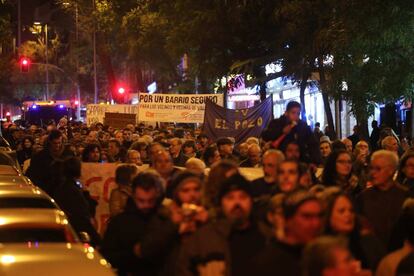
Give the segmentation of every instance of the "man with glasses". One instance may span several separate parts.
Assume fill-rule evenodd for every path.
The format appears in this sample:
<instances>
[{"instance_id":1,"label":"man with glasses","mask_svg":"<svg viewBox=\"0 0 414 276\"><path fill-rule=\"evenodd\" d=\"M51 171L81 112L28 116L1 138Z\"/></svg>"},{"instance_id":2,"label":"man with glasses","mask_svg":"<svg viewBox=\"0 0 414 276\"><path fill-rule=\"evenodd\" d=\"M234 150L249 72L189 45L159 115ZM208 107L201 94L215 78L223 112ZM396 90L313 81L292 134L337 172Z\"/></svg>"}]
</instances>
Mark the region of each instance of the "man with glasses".
<instances>
[{"instance_id":1,"label":"man with glasses","mask_svg":"<svg viewBox=\"0 0 414 276\"><path fill-rule=\"evenodd\" d=\"M393 152L386 150L379 150L372 154L369 171L370 177L370 183L366 183L368 188L359 195L356 200L357 209L359 213L367 218L374 231L378 237L383 243L384 247L388 245L391 232L398 218L403 203L409 194L406 189L394 181L393 177L398 166L398 156Z\"/></svg>"}]
</instances>

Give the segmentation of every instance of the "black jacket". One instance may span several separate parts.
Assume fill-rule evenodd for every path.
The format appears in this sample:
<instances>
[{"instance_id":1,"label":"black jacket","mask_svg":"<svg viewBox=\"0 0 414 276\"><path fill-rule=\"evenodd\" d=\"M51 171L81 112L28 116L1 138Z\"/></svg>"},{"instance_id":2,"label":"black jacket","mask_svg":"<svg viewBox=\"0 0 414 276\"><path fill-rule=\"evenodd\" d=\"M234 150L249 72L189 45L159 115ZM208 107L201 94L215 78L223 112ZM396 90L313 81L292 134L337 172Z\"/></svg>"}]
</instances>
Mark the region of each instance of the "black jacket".
<instances>
[{"instance_id":1,"label":"black jacket","mask_svg":"<svg viewBox=\"0 0 414 276\"><path fill-rule=\"evenodd\" d=\"M193 276L200 275L199 270L220 267L222 273L213 275L216 276L227 276L234 275L232 270L237 270L236 266L249 267L249 272L246 271L248 275L254 275L250 273L250 260L248 264L244 263L243 264L232 262L234 256L231 255L231 247L230 240L233 232L232 227L229 221L223 218L213 222L212 222L200 228L187 242L183 244L179 253L179 257L177 265L177 275L184 276ZM256 245L256 249L252 251L250 248L245 248L238 251L245 251L253 257L259 250L255 250L258 248L263 248L265 243L265 238L256 226L249 229L257 235Z\"/></svg>"},{"instance_id":2,"label":"black jacket","mask_svg":"<svg viewBox=\"0 0 414 276\"><path fill-rule=\"evenodd\" d=\"M174 158L173 157L173 162L175 166L184 167L186 162L189 158L185 156L181 151L178 156Z\"/></svg>"},{"instance_id":3,"label":"black jacket","mask_svg":"<svg viewBox=\"0 0 414 276\"><path fill-rule=\"evenodd\" d=\"M256 272L255 275L266 276L280 275L284 275L301 276L301 257L303 249L303 246L298 245L294 246L286 244L275 239L273 239L265 249L257 255L254 261L253 269Z\"/></svg>"},{"instance_id":4,"label":"black jacket","mask_svg":"<svg viewBox=\"0 0 414 276\"><path fill-rule=\"evenodd\" d=\"M131 275L137 275L148 276L157 275L159 269L157 260L147 260L137 257L134 253L134 247L136 243L140 243L145 235L146 236L149 223L157 214L156 212L149 214L143 214L137 209L135 203L129 200L124 212L112 218L109 222L102 244L102 253L114 267L118 269L118 275L127 275L128 272Z\"/></svg>"},{"instance_id":5,"label":"black jacket","mask_svg":"<svg viewBox=\"0 0 414 276\"><path fill-rule=\"evenodd\" d=\"M64 179L61 184L62 185L57 186L53 194L54 199L59 206L65 213L68 217L70 223L76 232L87 232L91 239L91 244L95 246L100 244L100 237L91 222L92 215L90 211L90 204L88 203L88 199L84 196L84 192L79 188L74 180Z\"/></svg>"},{"instance_id":6,"label":"black jacket","mask_svg":"<svg viewBox=\"0 0 414 276\"><path fill-rule=\"evenodd\" d=\"M311 162L317 164L321 164L321 158L319 148L319 142L315 138L309 126L303 121L299 121L298 123L285 138L284 138L279 147L280 150L284 152L287 145L291 142L297 142L300 148L301 156L301 161L306 162ZM271 121L268 126L262 133L262 137L264 141L274 141L278 138L283 134L283 128L289 124L288 118L284 115L279 118Z\"/></svg>"},{"instance_id":7,"label":"black jacket","mask_svg":"<svg viewBox=\"0 0 414 276\"><path fill-rule=\"evenodd\" d=\"M54 183L53 183L55 171L52 168L53 161L56 159L50 153L49 149L45 148L36 154L32 156L29 167L25 175L30 178L32 182L43 190L50 195L52 195L54 191ZM74 154L65 150L60 157L62 158L74 155Z\"/></svg>"},{"instance_id":8,"label":"black jacket","mask_svg":"<svg viewBox=\"0 0 414 276\"><path fill-rule=\"evenodd\" d=\"M358 195L356 199L356 203L357 211L362 215L367 218L376 235L381 241L383 246L385 247L389 244L391 235L395 224L397 223L403 203L408 196L408 191L399 184L395 183L396 184L387 191L383 191L374 186L365 190Z\"/></svg>"}]
</instances>

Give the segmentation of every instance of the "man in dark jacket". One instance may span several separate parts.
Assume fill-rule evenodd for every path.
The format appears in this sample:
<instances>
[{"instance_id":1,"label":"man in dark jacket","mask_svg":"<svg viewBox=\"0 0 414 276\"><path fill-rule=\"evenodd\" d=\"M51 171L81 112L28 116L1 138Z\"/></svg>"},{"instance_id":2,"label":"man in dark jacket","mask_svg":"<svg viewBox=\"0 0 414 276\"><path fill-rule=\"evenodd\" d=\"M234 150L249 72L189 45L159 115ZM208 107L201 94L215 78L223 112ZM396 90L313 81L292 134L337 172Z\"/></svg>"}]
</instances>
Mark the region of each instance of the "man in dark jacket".
<instances>
[{"instance_id":1,"label":"man in dark jacket","mask_svg":"<svg viewBox=\"0 0 414 276\"><path fill-rule=\"evenodd\" d=\"M185 164L188 159L182 152L182 140L179 138L171 138L169 142L170 146L169 150L175 166L184 167L185 167Z\"/></svg>"},{"instance_id":2,"label":"man in dark jacket","mask_svg":"<svg viewBox=\"0 0 414 276\"><path fill-rule=\"evenodd\" d=\"M316 164L321 164L321 159L319 149L319 144L308 125L299 118L301 109L301 105L297 102L293 101L288 103L287 108L284 115L277 119L272 120L262 134L263 141L270 141L273 147L279 149L284 152L286 145L293 141L297 142L300 147L301 157L301 161L306 162L310 162Z\"/></svg>"},{"instance_id":3,"label":"man in dark jacket","mask_svg":"<svg viewBox=\"0 0 414 276\"><path fill-rule=\"evenodd\" d=\"M221 216L218 220L203 227L190 238L183 246L179 256L177 275L185 276L189 275L234 276L254 275L251 270L251 262L254 256L264 247L265 239L251 218L252 200L250 193L250 184L244 177L239 174L235 174L223 182L219 195L219 199L221 204Z\"/></svg>"},{"instance_id":4,"label":"man in dark jacket","mask_svg":"<svg viewBox=\"0 0 414 276\"><path fill-rule=\"evenodd\" d=\"M252 195L255 200L263 196L270 196L274 194L278 191L277 183L278 173L278 168L280 164L284 159L283 153L278 150L272 149L268 149L264 154L262 159L262 163L264 176L253 181L252 181L251 185Z\"/></svg>"},{"instance_id":5,"label":"man in dark jacket","mask_svg":"<svg viewBox=\"0 0 414 276\"><path fill-rule=\"evenodd\" d=\"M57 130L52 130L48 136L46 143L45 148L38 153L34 155L31 159L30 165L26 173L27 176L33 181L35 185L39 187L49 194L52 194L54 189L52 179L53 170L51 170L51 166L54 160L55 160L69 154L64 153L63 140L62 133Z\"/></svg>"},{"instance_id":6,"label":"man in dark jacket","mask_svg":"<svg viewBox=\"0 0 414 276\"><path fill-rule=\"evenodd\" d=\"M370 170L370 174L372 187L368 188L359 194L356 200L356 207L360 214L367 218L375 233L383 243L386 248L390 240L391 232L399 216L403 203L408 196L408 191L403 187L394 181L393 178L398 165L398 156L393 152L385 150L380 150L373 153L371 157Z\"/></svg>"},{"instance_id":7,"label":"man in dark jacket","mask_svg":"<svg viewBox=\"0 0 414 276\"><path fill-rule=\"evenodd\" d=\"M140 242L146 234L148 223L155 217L159 215L159 208L162 197L162 186L163 181L158 175L148 172L143 172L133 179L133 192L132 197L128 202L124 212L112 218L109 223L102 244L102 253L114 267L118 269L118 275L140 275L145 276L158 274L159 265L155 259L154 262L149 261L145 261L137 257L135 245Z\"/></svg>"},{"instance_id":8,"label":"man in dark jacket","mask_svg":"<svg viewBox=\"0 0 414 276\"><path fill-rule=\"evenodd\" d=\"M285 221L285 236L280 240L274 239L267 245L265 249L256 256L253 263L254 275L266 276L277 275L301 275L301 267L300 263L303 249L306 244L316 238L320 232L322 225L322 218L321 220L322 209L321 205L317 198L306 191L300 190L288 194L284 199L282 204L283 214Z\"/></svg>"}]
</instances>

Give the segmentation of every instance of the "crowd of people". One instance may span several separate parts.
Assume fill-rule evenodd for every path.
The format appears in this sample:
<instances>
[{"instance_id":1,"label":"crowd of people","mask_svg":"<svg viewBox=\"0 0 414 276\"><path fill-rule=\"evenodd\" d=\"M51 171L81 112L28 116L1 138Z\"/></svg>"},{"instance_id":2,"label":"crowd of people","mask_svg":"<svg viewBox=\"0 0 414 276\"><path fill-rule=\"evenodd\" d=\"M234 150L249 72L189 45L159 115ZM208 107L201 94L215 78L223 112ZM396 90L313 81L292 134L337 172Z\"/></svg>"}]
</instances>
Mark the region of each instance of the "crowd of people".
<instances>
[{"instance_id":1,"label":"crowd of people","mask_svg":"<svg viewBox=\"0 0 414 276\"><path fill-rule=\"evenodd\" d=\"M120 275L198 275L202 276L285 275L380 275L414 275L414 172L414 149L399 139L390 128L379 127L374 120L370 139L363 139L356 126L351 137L339 140L322 132L318 123L313 130L300 119L301 105L290 101L283 116L272 121L259 137L251 137L236 144L233 137L225 137L212 141L200 129L176 128L169 125L158 127L128 125L121 130L98 123L88 127L81 123L68 122L65 118L44 128L34 125L24 128L11 124L2 132L17 153L18 161L28 177L56 200L77 232L88 232L93 245L104 255ZM111 193L109 201L110 217L101 234L96 231L94 218L96 203L79 181L81 173L81 162L118 163L115 173L116 188ZM242 174L242 167L257 169L263 176L250 181Z\"/></svg>"}]
</instances>

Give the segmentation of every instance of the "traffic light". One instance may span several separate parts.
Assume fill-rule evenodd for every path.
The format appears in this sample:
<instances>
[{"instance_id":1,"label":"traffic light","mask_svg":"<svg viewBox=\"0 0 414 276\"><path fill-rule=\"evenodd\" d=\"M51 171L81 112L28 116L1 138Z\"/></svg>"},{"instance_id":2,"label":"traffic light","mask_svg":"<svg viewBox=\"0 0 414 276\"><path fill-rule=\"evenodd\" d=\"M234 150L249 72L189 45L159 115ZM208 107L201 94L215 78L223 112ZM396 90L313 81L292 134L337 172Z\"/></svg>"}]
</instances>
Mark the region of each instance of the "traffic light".
<instances>
[{"instance_id":1,"label":"traffic light","mask_svg":"<svg viewBox=\"0 0 414 276\"><path fill-rule=\"evenodd\" d=\"M25 73L29 72L30 62L30 60L28 58L24 57L22 57L20 61L20 68L21 72Z\"/></svg>"},{"instance_id":2,"label":"traffic light","mask_svg":"<svg viewBox=\"0 0 414 276\"><path fill-rule=\"evenodd\" d=\"M118 93L121 94L121 95L125 93L125 88L121 87L118 88Z\"/></svg>"}]
</instances>

